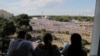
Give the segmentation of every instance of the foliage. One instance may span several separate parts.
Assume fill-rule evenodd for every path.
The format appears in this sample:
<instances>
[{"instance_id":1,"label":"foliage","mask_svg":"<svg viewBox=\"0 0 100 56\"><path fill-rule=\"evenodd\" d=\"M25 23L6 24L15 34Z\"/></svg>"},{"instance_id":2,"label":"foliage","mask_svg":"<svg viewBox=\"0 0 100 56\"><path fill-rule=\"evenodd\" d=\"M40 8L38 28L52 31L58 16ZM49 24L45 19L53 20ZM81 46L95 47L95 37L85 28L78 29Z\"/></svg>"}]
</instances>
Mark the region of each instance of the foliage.
<instances>
[{"instance_id":1,"label":"foliage","mask_svg":"<svg viewBox=\"0 0 100 56\"><path fill-rule=\"evenodd\" d=\"M82 44L83 46L90 45L90 44L87 40L83 39L82 40Z\"/></svg>"},{"instance_id":2,"label":"foliage","mask_svg":"<svg viewBox=\"0 0 100 56\"><path fill-rule=\"evenodd\" d=\"M8 49L8 44L9 42L8 43L9 39L8 36L13 35L15 33L16 29L15 25L14 24L14 23L9 20L3 19L1 19L0 22L0 43L2 47L2 51L3 53L6 49L7 47Z\"/></svg>"},{"instance_id":3,"label":"foliage","mask_svg":"<svg viewBox=\"0 0 100 56\"><path fill-rule=\"evenodd\" d=\"M60 30L56 33L62 33Z\"/></svg>"},{"instance_id":4,"label":"foliage","mask_svg":"<svg viewBox=\"0 0 100 56\"><path fill-rule=\"evenodd\" d=\"M57 40L57 39L55 35L52 35L53 39L53 40Z\"/></svg>"},{"instance_id":5,"label":"foliage","mask_svg":"<svg viewBox=\"0 0 100 56\"><path fill-rule=\"evenodd\" d=\"M32 31L32 26L27 27L29 28L29 31Z\"/></svg>"},{"instance_id":6,"label":"foliage","mask_svg":"<svg viewBox=\"0 0 100 56\"><path fill-rule=\"evenodd\" d=\"M0 28L0 34L3 36L7 35L5 36L11 35L15 33L16 29L13 23L14 22L4 21L3 20L1 27L0 26L1 30Z\"/></svg>"},{"instance_id":7,"label":"foliage","mask_svg":"<svg viewBox=\"0 0 100 56\"><path fill-rule=\"evenodd\" d=\"M53 20L60 21L67 22L72 20L73 19L81 21L93 21L94 20L93 17L89 16L50 16L50 18L48 19Z\"/></svg>"},{"instance_id":8,"label":"foliage","mask_svg":"<svg viewBox=\"0 0 100 56\"><path fill-rule=\"evenodd\" d=\"M44 28L40 30L41 32L41 36L42 38L46 32L46 28L45 30ZM43 38L40 39L42 40Z\"/></svg>"},{"instance_id":9,"label":"foliage","mask_svg":"<svg viewBox=\"0 0 100 56\"><path fill-rule=\"evenodd\" d=\"M16 27L17 33L19 30L23 30L28 31L29 27L29 16L26 14L20 14L20 15L13 17L12 20L14 23Z\"/></svg>"},{"instance_id":10,"label":"foliage","mask_svg":"<svg viewBox=\"0 0 100 56\"><path fill-rule=\"evenodd\" d=\"M41 34L45 35L44 34L46 33L46 29L41 29Z\"/></svg>"},{"instance_id":11,"label":"foliage","mask_svg":"<svg viewBox=\"0 0 100 56\"><path fill-rule=\"evenodd\" d=\"M66 34L70 34L69 31L66 31Z\"/></svg>"},{"instance_id":12,"label":"foliage","mask_svg":"<svg viewBox=\"0 0 100 56\"><path fill-rule=\"evenodd\" d=\"M82 39L82 45L84 49L84 51L85 49L88 54L90 51L90 49L85 46L90 46L91 43L84 39Z\"/></svg>"}]
</instances>

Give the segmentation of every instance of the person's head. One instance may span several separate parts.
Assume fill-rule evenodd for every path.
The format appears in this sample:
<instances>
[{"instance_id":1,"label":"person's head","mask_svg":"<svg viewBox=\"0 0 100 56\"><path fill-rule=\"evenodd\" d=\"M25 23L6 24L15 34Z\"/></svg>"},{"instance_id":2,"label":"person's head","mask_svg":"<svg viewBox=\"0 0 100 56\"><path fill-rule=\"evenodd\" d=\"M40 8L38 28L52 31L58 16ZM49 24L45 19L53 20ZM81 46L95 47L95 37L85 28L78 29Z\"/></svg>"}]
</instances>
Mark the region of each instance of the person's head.
<instances>
[{"instance_id":1,"label":"person's head","mask_svg":"<svg viewBox=\"0 0 100 56\"><path fill-rule=\"evenodd\" d=\"M18 38L25 39L26 33L25 31L19 31L18 34Z\"/></svg>"},{"instance_id":2,"label":"person's head","mask_svg":"<svg viewBox=\"0 0 100 56\"><path fill-rule=\"evenodd\" d=\"M43 43L44 41L45 45L51 44L52 40L52 35L50 33L46 33L43 38Z\"/></svg>"},{"instance_id":3,"label":"person's head","mask_svg":"<svg viewBox=\"0 0 100 56\"><path fill-rule=\"evenodd\" d=\"M84 52L83 52L81 40L82 40L80 34L76 33L73 33L71 36L71 44L68 49L68 54L66 55L71 56L84 56Z\"/></svg>"},{"instance_id":4,"label":"person's head","mask_svg":"<svg viewBox=\"0 0 100 56\"><path fill-rule=\"evenodd\" d=\"M26 34L26 40L30 40L31 41L32 40L32 36L30 34Z\"/></svg>"},{"instance_id":5,"label":"person's head","mask_svg":"<svg viewBox=\"0 0 100 56\"><path fill-rule=\"evenodd\" d=\"M81 36L81 35L77 33L73 33L71 36L71 45L75 45L80 46L82 44L81 39L82 41Z\"/></svg>"}]
</instances>

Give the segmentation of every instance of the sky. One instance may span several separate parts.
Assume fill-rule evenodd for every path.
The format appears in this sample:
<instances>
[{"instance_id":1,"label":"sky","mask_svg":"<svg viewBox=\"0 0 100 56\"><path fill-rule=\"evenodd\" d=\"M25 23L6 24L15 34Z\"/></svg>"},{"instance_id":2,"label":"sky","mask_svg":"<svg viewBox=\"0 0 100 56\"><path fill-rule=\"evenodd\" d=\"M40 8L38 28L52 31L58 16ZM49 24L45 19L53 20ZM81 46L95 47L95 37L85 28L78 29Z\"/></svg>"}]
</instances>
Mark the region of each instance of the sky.
<instances>
[{"instance_id":1,"label":"sky","mask_svg":"<svg viewBox=\"0 0 100 56\"><path fill-rule=\"evenodd\" d=\"M2 9L14 14L15 15L16 15L20 14L25 13L29 15L42 15L40 14L47 15L73 15L77 16L75 15L90 16L94 16L95 8L95 4L96 0L0 0L0 9Z\"/></svg>"}]
</instances>

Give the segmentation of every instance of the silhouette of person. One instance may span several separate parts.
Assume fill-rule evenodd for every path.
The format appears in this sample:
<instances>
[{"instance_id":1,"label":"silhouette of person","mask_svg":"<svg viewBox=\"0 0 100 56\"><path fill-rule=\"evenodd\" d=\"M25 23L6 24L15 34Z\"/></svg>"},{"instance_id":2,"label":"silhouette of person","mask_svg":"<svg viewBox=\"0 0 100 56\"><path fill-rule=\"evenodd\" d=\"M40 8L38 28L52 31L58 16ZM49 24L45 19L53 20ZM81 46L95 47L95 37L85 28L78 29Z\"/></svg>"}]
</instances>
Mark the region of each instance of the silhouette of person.
<instances>
[{"instance_id":1,"label":"silhouette of person","mask_svg":"<svg viewBox=\"0 0 100 56\"><path fill-rule=\"evenodd\" d=\"M32 36L30 34L26 34L26 40L31 41L32 41Z\"/></svg>"},{"instance_id":2,"label":"silhouette of person","mask_svg":"<svg viewBox=\"0 0 100 56\"><path fill-rule=\"evenodd\" d=\"M19 31L18 34L18 39L11 41L9 46L7 56L33 56L31 55L35 56L34 51L34 49L32 43L29 41L25 40L26 32L22 31Z\"/></svg>"},{"instance_id":3,"label":"silhouette of person","mask_svg":"<svg viewBox=\"0 0 100 56\"><path fill-rule=\"evenodd\" d=\"M43 43L42 43L37 46L35 50L35 52L36 56L61 56L60 52L57 46L56 45L52 45L52 41L53 39L51 34L50 33L46 33L43 38L44 45Z\"/></svg>"},{"instance_id":4,"label":"silhouette of person","mask_svg":"<svg viewBox=\"0 0 100 56\"><path fill-rule=\"evenodd\" d=\"M75 33L71 35L71 45L70 46L65 48L62 53L64 56L87 56L87 55L86 51L82 48L82 40L80 34L76 33Z\"/></svg>"}]
</instances>

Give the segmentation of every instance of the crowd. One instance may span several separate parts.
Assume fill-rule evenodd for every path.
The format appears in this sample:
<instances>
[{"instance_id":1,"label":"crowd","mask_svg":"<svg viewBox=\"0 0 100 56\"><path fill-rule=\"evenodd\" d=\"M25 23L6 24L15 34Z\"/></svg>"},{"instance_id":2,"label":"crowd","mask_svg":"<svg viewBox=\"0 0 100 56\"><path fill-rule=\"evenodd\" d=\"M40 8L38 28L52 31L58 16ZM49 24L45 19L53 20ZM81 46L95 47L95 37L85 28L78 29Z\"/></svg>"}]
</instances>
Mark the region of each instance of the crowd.
<instances>
[{"instance_id":1,"label":"crowd","mask_svg":"<svg viewBox=\"0 0 100 56\"><path fill-rule=\"evenodd\" d=\"M16 40L11 40L9 46L7 54L7 56L87 56L87 55L86 51L82 48L82 43L81 42L82 40L80 34L76 33L73 33L71 36L71 44L70 45L64 44L64 48L63 49L61 53L57 46L52 44L53 39L52 34L48 33L47 33L44 35L42 41L43 39L43 43L38 44L36 48L34 48L33 44L32 46L32 41L30 41L31 37L31 36L26 33L27 32L21 31L17 33L19 34L18 35Z\"/></svg>"}]
</instances>

